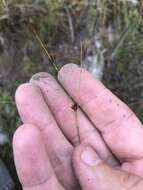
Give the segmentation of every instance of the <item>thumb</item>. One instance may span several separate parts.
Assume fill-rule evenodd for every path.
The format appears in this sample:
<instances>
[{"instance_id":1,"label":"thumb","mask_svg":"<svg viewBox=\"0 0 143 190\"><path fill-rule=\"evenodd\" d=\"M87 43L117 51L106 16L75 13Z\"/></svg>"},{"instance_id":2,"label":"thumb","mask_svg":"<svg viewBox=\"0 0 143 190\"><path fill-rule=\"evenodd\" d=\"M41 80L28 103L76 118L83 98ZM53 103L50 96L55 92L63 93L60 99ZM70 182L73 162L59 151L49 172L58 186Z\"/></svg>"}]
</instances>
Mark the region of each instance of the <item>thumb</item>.
<instances>
[{"instance_id":1,"label":"thumb","mask_svg":"<svg viewBox=\"0 0 143 190\"><path fill-rule=\"evenodd\" d=\"M139 177L135 175L133 175L119 169L115 169L109 166L100 159L100 158L94 150L90 147L86 147L82 145L79 145L75 150L73 157L73 163L76 175L78 179L81 186L82 190L116 190L124 190L126 189L139 190L143 189L143 180Z\"/></svg>"}]
</instances>

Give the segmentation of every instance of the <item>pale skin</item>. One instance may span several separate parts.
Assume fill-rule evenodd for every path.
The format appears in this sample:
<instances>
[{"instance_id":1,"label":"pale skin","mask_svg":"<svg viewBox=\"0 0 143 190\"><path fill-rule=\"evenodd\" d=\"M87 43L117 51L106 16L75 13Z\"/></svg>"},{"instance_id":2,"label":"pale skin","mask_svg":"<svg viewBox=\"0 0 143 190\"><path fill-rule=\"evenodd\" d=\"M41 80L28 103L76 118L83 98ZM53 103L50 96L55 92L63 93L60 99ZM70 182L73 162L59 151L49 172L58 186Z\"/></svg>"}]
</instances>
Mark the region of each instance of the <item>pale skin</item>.
<instances>
[{"instance_id":1,"label":"pale skin","mask_svg":"<svg viewBox=\"0 0 143 190\"><path fill-rule=\"evenodd\" d=\"M132 111L120 100L114 95L100 82L96 80L85 70L73 64L67 64L59 71L58 78L59 84L49 73L39 73L33 76L29 82L20 86L16 92L16 102L19 113L24 124L16 130L13 140L14 155L16 167L19 178L24 190L114 190L143 190L143 133L142 124ZM73 109L73 100L79 105L77 111ZM80 140L80 144L77 128L79 128ZM79 79L80 81L80 90L79 87Z\"/></svg>"}]
</instances>

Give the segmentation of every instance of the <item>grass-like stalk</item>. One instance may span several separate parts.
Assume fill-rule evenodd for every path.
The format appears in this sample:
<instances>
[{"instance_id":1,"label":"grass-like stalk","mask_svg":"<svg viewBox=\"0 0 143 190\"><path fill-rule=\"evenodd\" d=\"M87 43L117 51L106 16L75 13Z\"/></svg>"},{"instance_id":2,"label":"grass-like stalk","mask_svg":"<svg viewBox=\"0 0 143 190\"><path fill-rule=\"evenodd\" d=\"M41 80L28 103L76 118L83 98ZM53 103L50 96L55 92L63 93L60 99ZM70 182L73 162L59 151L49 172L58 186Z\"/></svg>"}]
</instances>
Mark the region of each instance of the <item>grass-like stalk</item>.
<instances>
[{"instance_id":1,"label":"grass-like stalk","mask_svg":"<svg viewBox=\"0 0 143 190\"><path fill-rule=\"evenodd\" d=\"M55 63L54 64L54 60L52 58L50 54L46 48L40 37L34 28L30 27L32 28L32 33L33 31L34 36L40 45L42 49L43 49L49 60L49 61L53 67L56 73L58 73L59 70L58 69Z\"/></svg>"},{"instance_id":2,"label":"grass-like stalk","mask_svg":"<svg viewBox=\"0 0 143 190\"><path fill-rule=\"evenodd\" d=\"M82 78L82 74L83 60L83 42L81 39L80 50L80 67L81 67L79 79L79 88L78 86L79 94L79 99L80 97L81 83ZM75 105L74 108L75 106L76 118L76 123L77 133L78 141L79 145L81 142L80 131L80 127L78 121L78 113L77 112L79 108L80 110L80 108L76 103Z\"/></svg>"}]
</instances>

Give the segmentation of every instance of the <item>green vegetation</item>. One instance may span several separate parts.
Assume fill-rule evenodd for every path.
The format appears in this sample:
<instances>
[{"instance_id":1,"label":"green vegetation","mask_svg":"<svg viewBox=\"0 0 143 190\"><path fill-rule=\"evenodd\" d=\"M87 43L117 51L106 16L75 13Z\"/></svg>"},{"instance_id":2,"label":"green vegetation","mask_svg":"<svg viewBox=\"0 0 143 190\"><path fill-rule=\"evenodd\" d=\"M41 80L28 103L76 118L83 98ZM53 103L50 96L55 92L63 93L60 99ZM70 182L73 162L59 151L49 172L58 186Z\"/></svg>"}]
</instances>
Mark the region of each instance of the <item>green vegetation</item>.
<instances>
[{"instance_id":1,"label":"green vegetation","mask_svg":"<svg viewBox=\"0 0 143 190\"><path fill-rule=\"evenodd\" d=\"M48 50L58 68L69 62L80 63L80 41L83 40L85 48L83 56L86 57L94 42L94 38L97 36L101 43L101 47L97 52L95 46L95 52L100 53L104 52L104 65L103 82L133 109L143 122L143 102L142 104L143 94L142 90L143 84L143 20L142 18L143 6L140 0L136 5L129 0L93 0L88 1L82 0L74 0L72 1L66 0L11 0L6 1L1 0L0 5L0 129L4 130L8 135L11 142L13 133L20 123L15 106L14 99L14 93L18 85L29 80L32 75L37 72L44 71L53 73L54 71L45 53L36 39L33 30L37 33ZM19 183L15 175L14 165L9 163L13 160L11 144L3 145L0 154L7 164L17 183Z\"/></svg>"}]
</instances>

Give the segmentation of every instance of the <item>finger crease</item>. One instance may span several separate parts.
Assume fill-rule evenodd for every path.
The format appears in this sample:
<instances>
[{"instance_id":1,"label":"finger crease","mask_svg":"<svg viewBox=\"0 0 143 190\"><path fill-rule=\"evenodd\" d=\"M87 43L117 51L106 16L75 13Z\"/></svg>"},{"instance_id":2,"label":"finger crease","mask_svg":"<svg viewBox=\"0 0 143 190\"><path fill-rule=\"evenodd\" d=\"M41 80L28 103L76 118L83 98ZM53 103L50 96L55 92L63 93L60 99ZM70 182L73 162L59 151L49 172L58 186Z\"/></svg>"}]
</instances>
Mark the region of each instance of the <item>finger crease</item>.
<instances>
[{"instance_id":1,"label":"finger crease","mask_svg":"<svg viewBox=\"0 0 143 190\"><path fill-rule=\"evenodd\" d=\"M103 90L102 90L96 95L91 98L87 101L79 105L84 109L84 107L85 107L91 103L92 102L96 100L101 94L107 90L105 87ZM86 94L82 95L84 96L80 96L81 101L83 98L84 100L84 98Z\"/></svg>"},{"instance_id":2,"label":"finger crease","mask_svg":"<svg viewBox=\"0 0 143 190\"><path fill-rule=\"evenodd\" d=\"M113 129L117 129L117 128L122 126L123 124L124 123L131 118L134 114L135 113L131 112L128 117L125 118L121 120L121 117L115 120L110 121L105 124L101 127L102 126L99 127L101 132L102 132L103 135L109 134L109 133L113 132ZM98 124L97 127L98 129ZM118 124L115 124L116 123Z\"/></svg>"},{"instance_id":3,"label":"finger crease","mask_svg":"<svg viewBox=\"0 0 143 190\"><path fill-rule=\"evenodd\" d=\"M25 185L21 183L22 185L22 187L27 188L25 187L30 188L37 186L40 186L47 182L48 181L52 178L54 177L54 173L53 172L49 175L48 176L46 179L40 181L40 182L29 185Z\"/></svg>"}]
</instances>

